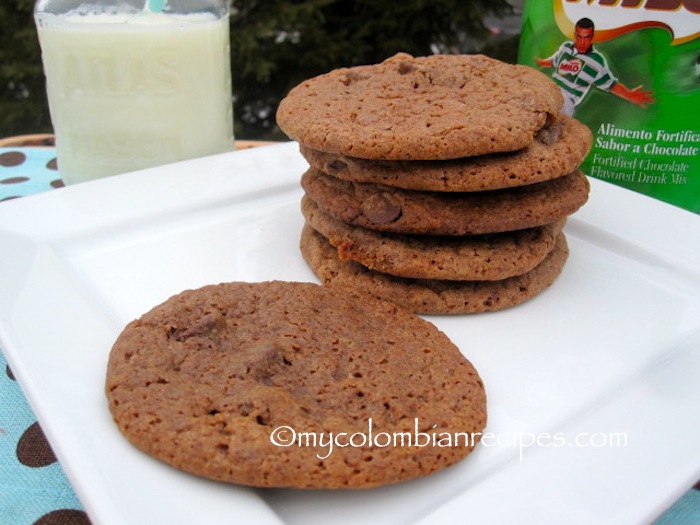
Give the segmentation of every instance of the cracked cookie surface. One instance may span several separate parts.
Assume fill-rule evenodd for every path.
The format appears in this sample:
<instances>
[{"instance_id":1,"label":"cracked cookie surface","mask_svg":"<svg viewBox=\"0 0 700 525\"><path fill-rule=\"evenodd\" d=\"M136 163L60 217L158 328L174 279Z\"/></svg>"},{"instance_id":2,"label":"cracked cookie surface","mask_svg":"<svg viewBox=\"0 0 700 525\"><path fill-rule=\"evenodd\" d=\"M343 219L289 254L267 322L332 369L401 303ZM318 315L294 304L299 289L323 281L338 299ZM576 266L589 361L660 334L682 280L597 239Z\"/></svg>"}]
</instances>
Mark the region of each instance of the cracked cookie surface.
<instances>
[{"instance_id":1,"label":"cracked cookie surface","mask_svg":"<svg viewBox=\"0 0 700 525\"><path fill-rule=\"evenodd\" d=\"M121 333L110 352L105 389L112 414L122 433L139 449L181 470L216 480L261 487L335 488L364 488L402 481L435 472L466 457L474 446L455 442L453 446L389 446L367 439L365 444L332 448L297 445L277 446L271 439L276 428L287 427L287 440L291 431L319 436L377 433L428 433L480 432L486 424L486 394L477 370L436 326L388 302L374 300L356 291L331 289L314 284L272 281L263 283L224 283L181 292L129 324Z\"/></svg>"},{"instance_id":2,"label":"cracked cookie surface","mask_svg":"<svg viewBox=\"0 0 700 525\"><path fill-rule=\"evenodd\" d=\"M306 193L324 212L346 223L378 231L408 234L431 235L460 235L505 232L545 225L566 217L578 210L588 199L590 185L585 175L578 171L551 181L515 188L485 192L466 192L454 193L402 190L378 184L349 182L332 177L311 168L301 177L301 183Z\"/></svg>"},{"instance_id":3,"label":"cracked cookie surface","mask_svg":"<svg viewBox=\"0 0 700 525\"><path fill-rule=\"evenodd\" d=\"M535 297L552 284L560 274L568 257L569 252L565 236L560 232L555 247L542 263L526 274L497 281L459 281L411 279L394 276L373 270L353 261L341 261L335 248L319 233L306 223L301 234L300 247L304 258L322 282L327 286L359 290L371 297L384 299L416 313L429 315L458 314L469 314L501 310L518 305Z\"/></svg>"},{"instance_id":4,"label":"cracked cookie surface","mask_svg":"<svg viewBox=\"0 0 700 525\"><path fill-rule=\"evenodd\" d=\"M310 165L320 171L338 178L352 182L373 183L410 190L444 192L475 192L523 186L555 179L576 170L589 152L592 142L592 133L588 127L565 115L561 115L557 122L541 130L530 145L518 151L440 161L401 161L369 160L318 151L301 144L300 151Z\"/></svg>"},{"instance_id":5,"label":"cracked cookie surface","mask_svg":"<svg viewBox=\"0 0 700 525\"><path fill-rule=\"evenodd\" d=\"M471 236L421 236L384 233L346 224L321 211L309 198L303 197L302 210L307 222L336 248L340 259L355 261L370 269L396 276L417 279L435 279L459 281L494 281L524 274L539 265L554 247L558 235L562 230L565 220L539 227L502 233Z\"/></svg>"},{"instance_id":6,"label":"cracked cookie surface","mask_svg":"<svg viewBox=\"0 0 700 525\"><path fill-rule=\"evenodd\" d=\"M402 160L444 160L521 149L532 143L537 132L560 113L563 101L559 88L545 74L526 66L509 64L481 55L438 55L418 57L400 53L379 64L338 69L303 82L291 90L281 102L276 115L277 124L291 138L315 150L367 159Z\"/></svg>"}]
</instances>

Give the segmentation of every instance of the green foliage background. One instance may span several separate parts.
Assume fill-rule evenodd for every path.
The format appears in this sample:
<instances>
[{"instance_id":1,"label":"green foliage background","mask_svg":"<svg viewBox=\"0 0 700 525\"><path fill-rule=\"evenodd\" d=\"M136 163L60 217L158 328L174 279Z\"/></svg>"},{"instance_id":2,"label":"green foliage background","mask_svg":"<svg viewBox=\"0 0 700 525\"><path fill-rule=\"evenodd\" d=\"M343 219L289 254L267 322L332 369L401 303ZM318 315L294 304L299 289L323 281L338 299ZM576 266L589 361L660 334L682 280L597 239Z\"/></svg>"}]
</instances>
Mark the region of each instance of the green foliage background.
<instances>
[{"instance_id":1,"label":"green foliage background","mask_svg":"<svg viewBox=\"0 0 700 525\"><path fill-rule=\"evenodd\" d=\"M284 139L273 120L279 100L295 85L305 79L339 67L378 62L400 51L419 56L437 53L462 53L481 52L512 63L517 61L518 35L494 36L485 23L488 17L501 17L513 12L508 0L329 0L232 0L231 5L231 38L235 133L237 138L254 139ZM52 131L46 98L40 52L32 15L34 2L30 0L4 0L0 5L0 136L48 132Z\"/></svg>"},{"instance_id":2,"label":"green foliage background","mask_svg":"<svg viewBox=\"0 0 700 525\"><path fill-rule=\"evenodd\" d=\"M12 0L0 2L0 137L26 133L52 132L45 92L45 85L40 52L32 15L34 2L30 0Z\"/></svg>"}]
</instances>

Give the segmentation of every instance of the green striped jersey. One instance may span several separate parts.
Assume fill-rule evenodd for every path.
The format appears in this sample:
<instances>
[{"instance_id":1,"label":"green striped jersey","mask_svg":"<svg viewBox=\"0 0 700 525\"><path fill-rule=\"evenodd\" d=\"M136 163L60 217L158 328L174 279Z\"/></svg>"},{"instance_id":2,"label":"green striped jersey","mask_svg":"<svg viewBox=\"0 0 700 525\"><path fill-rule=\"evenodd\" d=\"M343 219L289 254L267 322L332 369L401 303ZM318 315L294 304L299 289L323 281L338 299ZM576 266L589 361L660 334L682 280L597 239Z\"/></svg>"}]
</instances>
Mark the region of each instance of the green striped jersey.
<instances>
[{"instance_id":1,"label":"green striped jersey","mask_svg":"<svg viewBox=\"0 0 700 525\"><path fill-rule=\"evenodd\" d=\"M554 71L552 77L562 90L572 98L574 105L578 105L593 85L604 91L609 91L618 81L609 69L605 57L592 47L588 53L579 53L575 48L572 42L565 42L551 58Z\"/></svg>"}]
</instances>

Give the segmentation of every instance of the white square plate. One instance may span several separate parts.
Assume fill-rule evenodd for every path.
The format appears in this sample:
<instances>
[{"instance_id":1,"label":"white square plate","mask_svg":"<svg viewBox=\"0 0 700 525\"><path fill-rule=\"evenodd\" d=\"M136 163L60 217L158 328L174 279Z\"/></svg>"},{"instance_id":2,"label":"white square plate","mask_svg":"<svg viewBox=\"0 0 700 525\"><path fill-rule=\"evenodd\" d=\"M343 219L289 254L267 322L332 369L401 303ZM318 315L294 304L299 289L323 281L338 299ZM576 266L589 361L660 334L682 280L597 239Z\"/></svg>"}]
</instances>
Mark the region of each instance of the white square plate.
<instances>
[{"instance_id":1,"label":"white square plate","mask_svg":"<svg viewBox=\"0 0 700 525\"><path fill-rule=\"evenodd\" d=\"M571 255L560 278L548 290L523 305L500 312L468 316L429 316L475 365L484 379L489 397L489 436L468 459L435 475L399 485L365 491L256 490L207 481L169 468L134 449L112 423L103 390L107 358L112 343L125 324L176 292L215 282L282 280L318 282L299 254L298 241L302 223L299 178L307 166L292 143L199 159L88 183L0 204L0 343L44 430L95 525L269 523L308 524L337 522L352 523L445 523L455 514L486 523L581 523L635 524L655 518L700 476L700 217L626 190L593 179L590 200L566 225Z\"/></svg>"}]
</instances>

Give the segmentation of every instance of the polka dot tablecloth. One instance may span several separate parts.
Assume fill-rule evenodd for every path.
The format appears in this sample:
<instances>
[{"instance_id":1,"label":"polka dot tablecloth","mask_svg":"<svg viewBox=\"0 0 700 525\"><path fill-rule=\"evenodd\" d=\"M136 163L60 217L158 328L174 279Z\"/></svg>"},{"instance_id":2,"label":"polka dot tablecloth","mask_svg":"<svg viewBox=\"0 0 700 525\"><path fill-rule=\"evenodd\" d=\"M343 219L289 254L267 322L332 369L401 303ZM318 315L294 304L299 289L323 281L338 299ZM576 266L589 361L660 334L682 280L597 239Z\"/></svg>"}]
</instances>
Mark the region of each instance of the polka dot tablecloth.
<instances>
[{"instance_id":1,"label":"polka dot tablecloth","mask_svg":"<svg viewBox=\"0 0 700 525\"><path fill-rule=\"evenodd\" d=\"M0 148L0 202L64 186L57 168L56 153L54 148Z\"/></svg>"},{"instance_id":2,"label":"polka dot tablecloth","mask_svg":"<svg viewBox=\"0 0 700 525\"><path fill-rule=\"evenodd\" d=\"M89 519L66 477L12 373L0 348L0 525L78 525L91 524ZM0 207L4 201L58 188L63 186L57 166L55 149L50 147L29 147L25 148L0 148ZM657 521L654 525L700 525L700 482L694 489L689 491ZM1 257L11 257L11 254L1 253Z\"/></svg>"},{"instance_id":3,"label":"polka dot tablecloth","mask_svg":"<svg viewBox=\"0 0 700 525\"><path fill-rule=\"evenodd\" d=\"M56 458L12 373L0 348L0 525L84 525L90 522ZM64 187L57 166L55 148L0 148L0 207L4 201ZM3 258L12 255L3 253Z\"/></svg>"},{"instance_id":4,"label":"polka dot tablecloth","mask_svg":"<svg viewBox=\"0 0 700 525\"><path fill-rule=\"evenodd\" d=\"M33 524L40 525L82 525L90 522L66 477L14 378L4 358L0 353L0 524L15 525Z\"/></svg>"}]
</instances>

